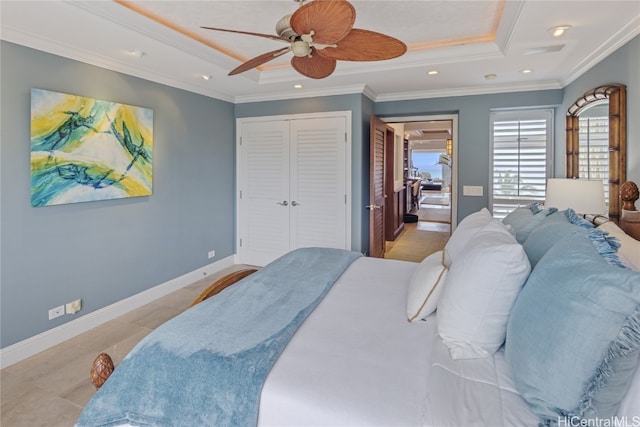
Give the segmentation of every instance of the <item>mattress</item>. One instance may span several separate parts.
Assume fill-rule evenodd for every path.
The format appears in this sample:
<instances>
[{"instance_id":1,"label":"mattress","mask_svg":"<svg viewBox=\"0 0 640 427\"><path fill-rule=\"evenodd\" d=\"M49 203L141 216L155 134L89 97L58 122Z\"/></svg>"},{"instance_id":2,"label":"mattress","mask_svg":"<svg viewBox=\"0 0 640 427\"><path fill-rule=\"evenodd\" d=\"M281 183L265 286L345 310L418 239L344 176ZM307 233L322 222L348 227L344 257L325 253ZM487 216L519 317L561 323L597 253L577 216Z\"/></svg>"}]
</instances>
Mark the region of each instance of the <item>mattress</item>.
<instances>
[{"instance_id":1,"label":"mattress","mask_svg":"<svg viewBox=\"0 0 640 427\"><path fill-rule=\"evenodd\" d=\"M452 361L438 336L435 314L423 322L409 323L406 317L406 288L416 263L361 257L348 268L322 302L298 330L270 372L262 390L258 426L491 426L510 426L537 425L538 419L530 411L511 383L508 368L501 352L491 358L469 361Z\"/></svg>"}]
</instances>

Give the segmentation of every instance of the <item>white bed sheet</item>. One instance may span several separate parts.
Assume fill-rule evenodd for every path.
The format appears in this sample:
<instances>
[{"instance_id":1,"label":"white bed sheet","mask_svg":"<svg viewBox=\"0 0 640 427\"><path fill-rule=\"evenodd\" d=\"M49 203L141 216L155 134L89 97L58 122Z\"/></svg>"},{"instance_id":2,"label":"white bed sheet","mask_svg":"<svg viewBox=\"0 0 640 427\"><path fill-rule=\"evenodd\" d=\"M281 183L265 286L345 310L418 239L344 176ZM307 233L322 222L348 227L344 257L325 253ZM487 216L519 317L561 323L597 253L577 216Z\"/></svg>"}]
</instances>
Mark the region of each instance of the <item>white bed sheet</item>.
<instances>
[{"instance_id":1,"label":"white bed sheet","mask_svg":"<svg viewBox=\"0 0 640 427\"><path fill-rule=\"evenodd\" d=\"M430 323L409 324L406 318L406 285L417 263L387 260L382 265L378 259L362 258L355 261L340 278L321 303L307 319L293 337L269 374L262 391L258 426L420 426L428 372L428 354L434 335Z\"/></svg>"},{"instance_id":2,"label":"white bed sheet","mask_svg":"<svg viewBox=\"0 0 640 427\"><path fill-rule=\"evenodd\" d=\"M406 295L408 281L417 264L409 262L363 258L353 263L296 333L272 369L264 386L260 403L259 426L488 426L497 427L537 425L538 421L512 386L507 366L501 352L496 357L470 361L452 361L437 334L436 319L433 315L423 322L409 323L406 318Z\"/></svg>"}]
</instances>

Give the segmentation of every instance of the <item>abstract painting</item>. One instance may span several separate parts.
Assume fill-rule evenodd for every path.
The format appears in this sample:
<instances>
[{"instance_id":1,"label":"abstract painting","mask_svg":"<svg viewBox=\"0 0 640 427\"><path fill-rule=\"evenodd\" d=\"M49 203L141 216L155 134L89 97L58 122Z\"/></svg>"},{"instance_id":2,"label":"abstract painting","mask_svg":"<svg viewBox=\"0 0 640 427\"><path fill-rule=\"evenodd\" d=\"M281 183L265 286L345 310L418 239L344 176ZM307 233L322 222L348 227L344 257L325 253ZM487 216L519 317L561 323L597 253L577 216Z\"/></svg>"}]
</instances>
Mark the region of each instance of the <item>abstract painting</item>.
<instances>
[{"instance_id":1,"label":"abstract painting","mask_svg":"<svg viewBox=\"0 0 640 427\"><path fill-rule=\"evenodd\" d=\"M31 89L31 203L33 207L152 195L153 113L150 109L39 89Z\"/></svg>"}]
</instances>

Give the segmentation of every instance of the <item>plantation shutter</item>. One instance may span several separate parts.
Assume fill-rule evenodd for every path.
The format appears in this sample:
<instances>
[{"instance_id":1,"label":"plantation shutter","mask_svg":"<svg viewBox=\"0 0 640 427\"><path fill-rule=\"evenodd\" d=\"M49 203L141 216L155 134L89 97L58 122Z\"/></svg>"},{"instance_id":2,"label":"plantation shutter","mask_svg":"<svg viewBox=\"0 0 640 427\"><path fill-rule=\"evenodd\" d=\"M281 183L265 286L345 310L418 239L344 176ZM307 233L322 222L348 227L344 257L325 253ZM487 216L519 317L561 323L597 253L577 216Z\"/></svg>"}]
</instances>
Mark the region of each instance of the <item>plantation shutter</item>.
<instances>
[{"instance_id":1,"label":"plantation shutter","mask_svg":"<svg viewBox=\"0 0 640 427\"><path fill-rule=\"evenodd\" d=\"M603 116L586 117L580 116L579 121L579 177L583 179L602 180L605 196L605 202L608 207L609 201L609 117L605 115Z\"/></svg>"},{"instance_id":2,"label":"plantation shutter","mask_svg":"<svg viewBox=\"0 0 640 427\"><path fill-rule=\"evenodd\" d=\"M517 207L527 205L534 201L544 201L545 197L546 181L550 174L550 159L552 135L552 126L553 112L549 109L542 110L527 110L492 112L491 117L492 162L491 203L494 218L502 218Z\"/></svg>"}]
</instances>

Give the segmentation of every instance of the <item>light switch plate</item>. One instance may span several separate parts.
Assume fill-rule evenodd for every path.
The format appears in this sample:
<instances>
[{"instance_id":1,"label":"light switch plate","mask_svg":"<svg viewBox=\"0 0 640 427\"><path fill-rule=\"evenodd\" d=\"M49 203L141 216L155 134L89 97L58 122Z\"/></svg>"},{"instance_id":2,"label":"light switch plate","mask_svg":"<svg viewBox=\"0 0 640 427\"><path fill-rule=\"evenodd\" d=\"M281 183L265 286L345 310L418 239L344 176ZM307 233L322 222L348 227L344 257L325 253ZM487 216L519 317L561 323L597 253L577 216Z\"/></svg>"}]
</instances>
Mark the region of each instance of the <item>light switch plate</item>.
<instances>
[{"instance_id":1,"label":"light switch plate","mask_svg":"<svg viewBox=\"0 0 640 427\"><path fill-rule=\"evenodd\" d=\"M465 185L464 187L463 185L463 195L466 196L483 196L483 186L469 186Z\"/></svg>"}]
</instances>

